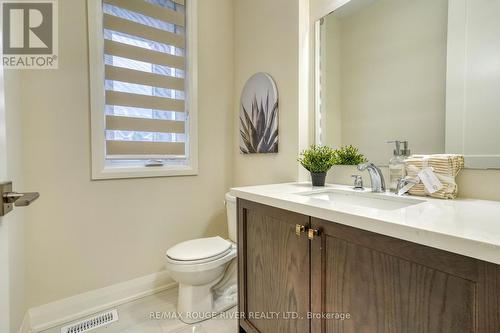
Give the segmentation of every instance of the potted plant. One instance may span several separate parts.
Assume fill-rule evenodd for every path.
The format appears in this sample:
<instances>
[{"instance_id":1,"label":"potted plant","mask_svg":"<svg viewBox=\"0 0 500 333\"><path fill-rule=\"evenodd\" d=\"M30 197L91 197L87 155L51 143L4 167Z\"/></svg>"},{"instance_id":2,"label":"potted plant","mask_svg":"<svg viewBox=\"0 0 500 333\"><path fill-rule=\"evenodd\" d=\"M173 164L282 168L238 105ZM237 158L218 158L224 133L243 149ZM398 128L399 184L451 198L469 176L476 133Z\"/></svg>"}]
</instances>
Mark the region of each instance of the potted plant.
<instances>
[{"instance_id":1,"label":"potted plant","mask_svg":"<svg viewBox=\"0 0 500 333\"><path fill-rule=\"evenodd\" d=\"M365 156L359 152L359 150L351 145L347 145L349 146L344 146L334 151L335 157L334 156L335 161L335 165L356 165L368 162Z\"/></svg>"},{"instance_id":2,"label":"potted plant","mask_svg":"<svg viewBox=\"0 0 500 333\"><path fill-rule=\"evenodd\" d=\"M312 145L310 148L302 152L301 156L298 160L303 167L311 173L312 183L313 186L324 186L327 172L335 163L335 151L331 148L327 146Z\"/></svg>"}]
</instances>

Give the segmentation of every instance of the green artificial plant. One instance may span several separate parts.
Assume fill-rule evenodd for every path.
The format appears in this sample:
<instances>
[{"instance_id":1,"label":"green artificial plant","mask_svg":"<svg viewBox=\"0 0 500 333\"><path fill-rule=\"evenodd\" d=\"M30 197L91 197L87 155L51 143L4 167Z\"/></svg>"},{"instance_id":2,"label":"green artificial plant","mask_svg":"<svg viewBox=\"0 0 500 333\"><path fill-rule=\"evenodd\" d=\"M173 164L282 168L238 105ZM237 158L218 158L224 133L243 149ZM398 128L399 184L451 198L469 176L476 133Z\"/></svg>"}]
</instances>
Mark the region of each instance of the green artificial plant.
<instances>
[{"instance_id":1,"label":"green artificial plant","mask_svg":"<svg viewBox=\"0 0 500 333\"><path fill-rule=\"evenodd\" d=\"M359 152L359 150L351 145L347 145L349 146L344 146L339 149L335 150L334 155L335 153L334 161L335 165L356 165L361 164L367 162L367 160L365 156Z\"/></svg>"},{"instance_id":2,"label":"green artificial plant","mask_svg":"<svg viewBox=\"0 0 500 333\"><path fill-rule=\"evenodd\" d=\"M312 173L326 173L335 163L335 151L331 148L327 146L312 145L309 149L304 150L301 154L301 156L298 160L305 169Z\"/></svg>"}]
</instances>

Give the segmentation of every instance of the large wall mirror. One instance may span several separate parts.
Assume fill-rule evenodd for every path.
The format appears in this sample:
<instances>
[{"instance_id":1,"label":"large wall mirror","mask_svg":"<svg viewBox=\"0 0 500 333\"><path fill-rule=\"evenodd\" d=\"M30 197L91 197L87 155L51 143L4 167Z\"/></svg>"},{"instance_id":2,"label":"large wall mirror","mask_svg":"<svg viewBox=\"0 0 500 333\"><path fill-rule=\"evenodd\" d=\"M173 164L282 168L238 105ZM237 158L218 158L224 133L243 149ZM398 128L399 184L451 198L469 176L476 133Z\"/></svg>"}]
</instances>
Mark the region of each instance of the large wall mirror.
<instances>
[{"instance_id":1,"label":"large wall mirror","mask_svg":"<svg viewBox=\"0 0 500 333\"><path fill-rule=\"evenodd\" d=\"M466 166L470 168L500 168L500 0L351 0L320 20L316 25L316 143L336 147L354 144L371 161L379 165L387 165L394 147L386 143L393 140L408 140L413 154L459 153L466 155Z\"/></svg>"}]
</instances>

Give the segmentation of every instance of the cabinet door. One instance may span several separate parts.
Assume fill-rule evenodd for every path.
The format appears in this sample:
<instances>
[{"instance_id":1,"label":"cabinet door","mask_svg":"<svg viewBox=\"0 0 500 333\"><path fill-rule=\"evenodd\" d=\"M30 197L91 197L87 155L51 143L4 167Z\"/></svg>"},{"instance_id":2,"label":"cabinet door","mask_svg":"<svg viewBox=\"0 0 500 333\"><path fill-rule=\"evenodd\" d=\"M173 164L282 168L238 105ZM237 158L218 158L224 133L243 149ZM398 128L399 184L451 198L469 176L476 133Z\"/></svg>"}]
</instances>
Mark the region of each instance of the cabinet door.
<instances>
[{"instance_id":1,"label":"cabinet door","mask_svg":"<svg viewBox=\"0 0 500 333\"><path fill-rule=\"evenodd\" d=\"M309 256L310 244L305 233L298 237L295 233L295 225L309 226L309 217L302 215L239 199L238 204L239 215L238 220L239 310L246 317L240 320L240 326L248 333L252 332L267 333L305 333L310 331L310 321L306 318L310 308L310 260Z\"/></svg>"},{"instance_id":2,"label":"cabinet door","mask_svg":"<svg viewBox=\"0 0 500 333\"><path fill-rule=\"evenodd\" d=\"M340 313L336 319L313 319L311 333L452 333L499 332L499 328L493 328L492 324L489 330L479 322L477 299L485 295L477 290L484 282L479 271L481 266L478 260L385 236L313 218L311 227L321 230L321 235L311 242L312 250L312 312L333 316L336 313ZM351 318L342 320L348 314ZM485 312L495 313L484 308ZM495 315L498 320L498 308Z\"/></svg>"}]
</instances>

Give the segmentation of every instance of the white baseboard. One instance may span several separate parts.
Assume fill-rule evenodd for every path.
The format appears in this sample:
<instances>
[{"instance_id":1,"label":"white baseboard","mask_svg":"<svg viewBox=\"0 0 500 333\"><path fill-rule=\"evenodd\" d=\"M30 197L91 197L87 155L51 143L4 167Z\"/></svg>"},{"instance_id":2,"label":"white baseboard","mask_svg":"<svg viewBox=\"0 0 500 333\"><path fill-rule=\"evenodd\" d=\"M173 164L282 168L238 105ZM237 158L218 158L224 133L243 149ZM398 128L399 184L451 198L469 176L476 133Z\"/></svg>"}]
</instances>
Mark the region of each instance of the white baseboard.
<instances>
[{"instance_id":1,"label":"white baseboard","mask_svg":"<svg viewBox=\"0 0 500 333\"><path fill-rule=\"evenodd\" d=\"M176 283L172 280L166 271L162 271L150 275L81 294L36 307L29 309L26 322L31 325L31 332L35 333L67 323L122 304L175 287ZM29 328L28 330L23 332L29 332Z\"/></svg>"},{"instance_id":2,"label":"white baseboard","mask_svg":"<svg viewBox=\"0 0 500 333\"><path fill-rule=\"evenodd\" d=\"M29 312L25 313L24 317L18 332L21 333L29 333L33 331L31 331L31 327L30 318L28 313Z\"/></svg>"}]
</instances>

